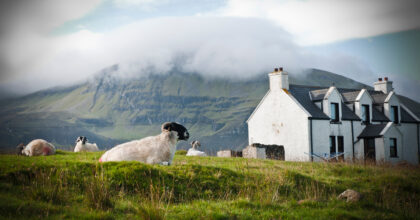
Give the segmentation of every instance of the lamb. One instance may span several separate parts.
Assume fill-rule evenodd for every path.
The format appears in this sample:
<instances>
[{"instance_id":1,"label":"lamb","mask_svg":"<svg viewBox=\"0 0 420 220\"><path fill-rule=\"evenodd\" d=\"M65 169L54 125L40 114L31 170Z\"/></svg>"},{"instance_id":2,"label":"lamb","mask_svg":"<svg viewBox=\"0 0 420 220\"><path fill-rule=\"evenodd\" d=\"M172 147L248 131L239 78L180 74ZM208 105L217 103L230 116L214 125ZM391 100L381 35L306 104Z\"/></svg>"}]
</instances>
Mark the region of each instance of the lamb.
<instances>
[{"instance_id":1,"label":"lamb","mask_svg":"<svg viewBox=\"0 0 420 220\"><path fill-rule=\"evenodd\" d=\"M204 152L197 150L197 148L201 146L200 142L198 141L193 141L192 143L191 141L192 148L189 149L186 155L187 156L206 156L208 155Z\"/></svg>"},{"instance_id":2,"label":"lamb","mask_svg":"<svg viewBox=\"0 0 420 220\"><path fill-rule=\"evenodd\" d=\"M79 136L76 141L76 145L74 149L74 152L94 152L99 151L99 149L96 143L87 143L87 138L83 136Z\"/></svg>"},{"instance_id":3,"label":"lamb","mask_svg":"<svg viewBox=\"0 0 420 220\"><path fill-rule=\"evenodd\" d=\"M189 134L185 127L175 122L165 122L161 128L161 134L144 138L139 140L136 140L118 145L104 153L99 160L99 162L116 161L137 161L152 164L171 165L176 149L177 140L188 140Z\"/></svg>"},{"instance_id":4,"label":"lamb","mask_svg":"<svg viewBox=\"0 0 420 220\"><path fill-rule=\"evenodd\" d=\"M22 149L21 152L21 154L28 156L46 156L55 154L55 147L50 143L42 139L34 139L36 140L32 140L28 145L24 146L21 143L18 147L18 149Z\"/></svg>"}]
</instances>

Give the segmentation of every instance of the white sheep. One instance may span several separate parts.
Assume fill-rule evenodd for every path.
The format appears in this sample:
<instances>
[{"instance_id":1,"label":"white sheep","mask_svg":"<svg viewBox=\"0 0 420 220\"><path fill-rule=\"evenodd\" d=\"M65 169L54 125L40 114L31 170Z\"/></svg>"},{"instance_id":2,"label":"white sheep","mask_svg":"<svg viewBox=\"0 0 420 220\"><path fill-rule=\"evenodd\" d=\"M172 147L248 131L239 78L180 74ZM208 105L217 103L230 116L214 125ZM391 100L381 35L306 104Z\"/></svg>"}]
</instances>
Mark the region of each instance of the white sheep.
<instances>
[{"instance_id":1,"label":"white sheep","mask_svg":"<svg viewBox=\"0 0 420 220\"><path fill-rule=\"evenodd\" d=\"M138 161L150 164L154 164L171 165L176 149L177 140L187 140L189 137L189 133L185 127L175 122L165 122L161 128L161 134L144 138L139 140L136 140L118 145L104 153L99 160L100 162L113 161Z\"/></svg>"},{"instance_id":2,"label":"white sheep","mask_svg":"<svg viewBox=\"0 0 420 220\"><path fill-rule=\"evenodd\" d=\"M94 152L99 151L99 149L96 143L87 143L87 138L83 136L79 136L76 141L76 145L74 149L74 152Z\"/></svg>"},{"instance_id":3,"label":"white sheep","mask_svg":"<svg viewBox=\"0 0 420 220\"><path fill-rule=\"evenodd\" d=\"M199 141L193 141L192 143L191 141L192 148L189 149L186 155L187 156L206 156L208 155L204 152L197 150L201 145Z\"/></svg>"},{"instance_id":4,"label":"white sheep","mask_svg":"<svg viewBox=\"0 0 420 220\"><path fill-rule=\"evenodd\" d=\"M22 149L21 154L28 156L46 156L55 154L55 147L50 143L44 140L40 139L34 139L36 140L32 140L28 145L24 146L21 143L18 147L18 149Z\"/></svg>"}]
</instances>

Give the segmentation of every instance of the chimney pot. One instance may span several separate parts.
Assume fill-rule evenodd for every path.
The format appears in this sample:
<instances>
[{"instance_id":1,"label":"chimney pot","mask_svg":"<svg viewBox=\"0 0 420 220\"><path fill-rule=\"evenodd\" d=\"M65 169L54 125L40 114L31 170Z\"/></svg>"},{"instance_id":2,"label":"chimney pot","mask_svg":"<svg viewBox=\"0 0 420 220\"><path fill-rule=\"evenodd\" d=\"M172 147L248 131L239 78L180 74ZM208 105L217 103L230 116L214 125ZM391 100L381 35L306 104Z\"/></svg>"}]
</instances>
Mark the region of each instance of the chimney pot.
<instances>
[{"instance_id":1,"label":"chimney pot","mask_svg":"<svg viewBox=\"0 0 420 220\"><path fill-rule=\"evenodd\" d=\"M274 72L278 72L278 68L276 68L275 67Z\"/></svg>"},{"instance_id":2,"label":"chimney pot","mask_svg":"<svg viewBox=\"0 0 420 220\"><path fill-rule=\"evenodd\" d=\"M378 81L381 82L382 80L382 78L378 78Z\"/></svg>"},{"instance_id":3,"label":"chimney pot","mask_svg":"<svg viewBox=\"0 0 420 220\"><path fill-rule=\"evenodd\" d=\"M388 77L384 77L384 81L388 81Z\"/></svg>"},{"instance_id":4,"label":"chimney pot","mask_svg":"<svg viewBox=\"0 0 420 220\"><path fill-rule=\"evenodd\" d=\"M283 67L279 67L279 71L283 71Z\"/></svg>"}]
</instances>

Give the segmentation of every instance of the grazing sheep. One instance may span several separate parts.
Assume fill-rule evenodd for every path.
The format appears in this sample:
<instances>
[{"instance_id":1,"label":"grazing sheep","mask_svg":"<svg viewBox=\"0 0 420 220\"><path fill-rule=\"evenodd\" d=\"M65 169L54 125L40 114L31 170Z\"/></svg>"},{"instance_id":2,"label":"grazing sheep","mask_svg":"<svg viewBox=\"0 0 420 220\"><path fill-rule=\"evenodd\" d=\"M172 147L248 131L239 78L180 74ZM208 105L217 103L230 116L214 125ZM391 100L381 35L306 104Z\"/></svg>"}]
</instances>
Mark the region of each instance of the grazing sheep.
<instances>
[{"instance_id":1,"label":"grazing sheep","mask_svg":"<svg viewBox=\"0 0 420 220\"><path fill-rule=\"evenodd\" d=\"M208 155L204 152L197 150L201 145L199 141L193 141L192 143L191 141L192 148L189 149L186 155L187 156L206 156Z\"/></svg>"},{"instance_id":2,"label":"grazing sheep","mask_svg":"<svg viewBox=\"0 0 420 220\"><path fill-rule=\"evenodd\" d=\"M139 140L136 140L118 145L104 153L99 160L100 162L113 161L138 161L150 164L154 164L171 165L176 149L177 140L188 140L189 136L187 129L183 126L174 122L165 122L161 128L161 134L144 138Z\"/></svg>"},{"instance_id":3,"label":"grazing sheep","mask_svg":"<svg viewBox=\"0 0 420 220\"><path fill-rule=\"evenodd\" d=\"M16 147L16 151L17 155L23 155L23 152L22 152L25 147L26 146L22 143L21 143Z\"/></svg>"},{"instance_id":4,"label":"grazing sheep","mask_svg":"<svg viewBox=\"0 0 420 220\"><path fill-rule=\"evenodd\" d=\"M87 143L87 138L83 136L79 136L76 141L76 145L74 149L74 152L94 152L99 151L99 149L96 143Z\"/></svg>"},{"instance_id":5,"label":"grazing sheep","mask_svg":"<svg viewBox=\"0 0 420 220\"><path fill-rule=\"evenodd\" d=\"M42 156L40 155L46 156L55 154L55 147L50 143L44 140L40 139L35 139L37 140L32 140L25 148L24 146L22 151L21 151L23 155L30 156ZM23 147L21 146L19 145L18 147Z\"/></svg>"}]
</instances>

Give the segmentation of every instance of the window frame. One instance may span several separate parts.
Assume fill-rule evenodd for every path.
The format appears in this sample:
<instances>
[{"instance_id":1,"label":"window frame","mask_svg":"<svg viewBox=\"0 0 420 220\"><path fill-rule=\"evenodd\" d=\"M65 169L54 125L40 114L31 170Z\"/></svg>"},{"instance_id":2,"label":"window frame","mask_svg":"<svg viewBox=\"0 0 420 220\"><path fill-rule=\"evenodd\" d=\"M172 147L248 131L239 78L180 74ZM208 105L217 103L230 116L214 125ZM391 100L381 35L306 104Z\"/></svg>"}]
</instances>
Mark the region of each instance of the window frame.
<instances>
[{"instance_id":1,"label":"window frame","mask_svg":"<svg viewBox=\"0 0 420 220\"><path fill-rule=\"evenodd\" d=\"M330 105L330 118L331 122L339 122L340 120L339 107L339 103L333 102L331 102ZM333 116L333 110L332 106L334 106L334 114L335 118L331 117Z\"/></svg>"},{"instance_id":2,"label":"window frame","mask_svg":"<svg viewBox=\"0 0 420 220\"><path fill-rule=\"evenodd\" d=\"M390 151L389 152L390 154L390 158L398 158L397 142L397 138L389 138L389 147ZM392 150L394 147L394 151Z\"/></svg>"},{"instance_id":3,"label":"window frame","mask_svg":"<svg viewBox=\"0 0 420 220\"><path fill-rule=\"evenodd\" d=\"M392 105L390 107L390 117L391 121L395 123L395 124L399 124L399 110L398 106Z\"/></svg>"},{"instance_id":4,"label":"window frame","mask_svg":"<svg viewBox=\"0 0 420 220\"><path fill-rule=\"evenodd\" d=\"M370 124L370 105L366 104L362 104L361 107L361 112L362 124ZM363 118L363 115L365 115L365 118Z\"/></svg>"},{"instance_id":5,"label":"window frame","mask_svg":"<svg viewBox=\"0 0 420 220\"><path fill-rule=\"evenodd\" d=\"M337 148L336 137L334 136L329 136L329 141L330 155L334 154L332 153L337 154ZM332 151L333 150L335 151Z\"/></svg>"}]
</instances>

